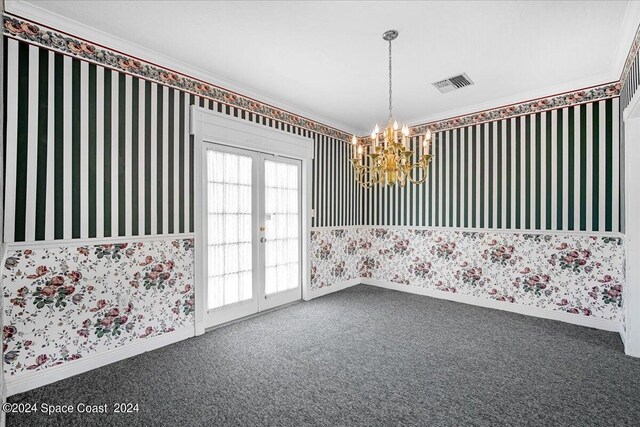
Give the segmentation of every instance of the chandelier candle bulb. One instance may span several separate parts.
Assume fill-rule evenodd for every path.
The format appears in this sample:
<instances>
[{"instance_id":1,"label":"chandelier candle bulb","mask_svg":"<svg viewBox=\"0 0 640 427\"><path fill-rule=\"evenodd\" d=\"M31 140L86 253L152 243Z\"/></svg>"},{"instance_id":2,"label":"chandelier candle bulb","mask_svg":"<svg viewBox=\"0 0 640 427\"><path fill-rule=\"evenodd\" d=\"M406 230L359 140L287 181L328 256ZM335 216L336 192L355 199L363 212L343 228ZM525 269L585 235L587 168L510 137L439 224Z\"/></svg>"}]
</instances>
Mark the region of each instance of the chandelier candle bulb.
<instances>
[{"instance_id":1,"label":"chandelier candle bulb","mask_svg":"<svg viewBox=\"0 0 640 427\"><path fill-rule=\"evenodd\" d=\"M405 148L405 149L409 149L408 139L409 133L409 129L407 125L402 126L403 144Z\"/></svg>"}]
</instances>

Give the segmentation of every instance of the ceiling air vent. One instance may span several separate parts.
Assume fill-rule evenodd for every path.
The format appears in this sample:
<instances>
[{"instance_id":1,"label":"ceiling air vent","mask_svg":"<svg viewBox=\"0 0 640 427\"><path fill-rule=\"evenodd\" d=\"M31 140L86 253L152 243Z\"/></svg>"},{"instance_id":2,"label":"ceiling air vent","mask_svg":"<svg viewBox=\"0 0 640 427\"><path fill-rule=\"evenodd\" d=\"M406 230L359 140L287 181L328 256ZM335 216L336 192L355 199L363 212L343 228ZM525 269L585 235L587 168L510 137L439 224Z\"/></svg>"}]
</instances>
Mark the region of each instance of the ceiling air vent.
<instances>
[{"instance_id":1,"label":"ceiling air vent","mask_svg":"<svg viewBox=\"0 0 640 427\"><path fill-rule=\"evenodd\" d=\"M467 73L463 73L434 83L432 84L442 93L447 93L457 89L472 85L474 84L466 74Z\"/></svg>"}]
</instances>

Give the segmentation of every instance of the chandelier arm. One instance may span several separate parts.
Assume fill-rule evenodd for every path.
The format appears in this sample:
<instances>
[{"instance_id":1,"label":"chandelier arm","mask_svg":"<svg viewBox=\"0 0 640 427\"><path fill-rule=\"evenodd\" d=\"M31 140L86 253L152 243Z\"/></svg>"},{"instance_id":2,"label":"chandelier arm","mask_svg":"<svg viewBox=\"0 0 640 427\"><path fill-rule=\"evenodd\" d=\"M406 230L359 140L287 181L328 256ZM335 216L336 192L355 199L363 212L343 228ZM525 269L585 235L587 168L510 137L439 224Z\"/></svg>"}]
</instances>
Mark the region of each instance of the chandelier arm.
<instances>
[{"instance_id":1,"label":"chandelier arm","mask_svg":"<svg viewBox=\"0 0 640 427\"><path fill-rule=\"evenodd\" d=\"M377 179L375 177L375 171L374 167L361 165L357 168L356 173L356 179L359 184L365 188L369 188L376 183L377 183ZM368 181L365 176L365 175L369 176Z\"/></svg>"},{"instance_id":2,"label":"chandelier arm","mask_svg":"<svg viewBox=\"0 0 640 427\"><path fill-rule=\"evenodd\" d=\"M426 181L427 177L428 177L427 170L427 164L423 164L423 162L420 162L412 164L409 170L408 177L411 182L415 184L420 184ZM413 169L423 170L423 177L418 179L414 179L412 173Z\"/></svg>"}]
</instances>

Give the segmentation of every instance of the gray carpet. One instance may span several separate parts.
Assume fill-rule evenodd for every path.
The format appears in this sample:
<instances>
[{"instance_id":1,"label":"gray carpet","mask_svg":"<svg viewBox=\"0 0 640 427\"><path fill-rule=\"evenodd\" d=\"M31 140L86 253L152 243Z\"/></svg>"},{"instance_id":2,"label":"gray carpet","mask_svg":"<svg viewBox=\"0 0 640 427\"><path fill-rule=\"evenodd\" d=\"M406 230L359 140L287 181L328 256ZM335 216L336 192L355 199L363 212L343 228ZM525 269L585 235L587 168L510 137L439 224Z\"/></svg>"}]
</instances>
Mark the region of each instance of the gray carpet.
<instances>
[{"instance_id":1,"label":"gray carpet","mask_svg":"<svg viewBox=\"0 0 640 427\"><path fill-rule=\"evenodd\" d=\"M194 338L10 398L11 402L43 402L55 404L138 402L140 413L131 415L8 415L8 425L100 425L191 426L410 425L449 426L478 425L543 425L606 426L640 425L640 359L625 357L619 335L547 320L360 285L307 303L301 303L224 327Z\"/></svg>"}]
</instances>

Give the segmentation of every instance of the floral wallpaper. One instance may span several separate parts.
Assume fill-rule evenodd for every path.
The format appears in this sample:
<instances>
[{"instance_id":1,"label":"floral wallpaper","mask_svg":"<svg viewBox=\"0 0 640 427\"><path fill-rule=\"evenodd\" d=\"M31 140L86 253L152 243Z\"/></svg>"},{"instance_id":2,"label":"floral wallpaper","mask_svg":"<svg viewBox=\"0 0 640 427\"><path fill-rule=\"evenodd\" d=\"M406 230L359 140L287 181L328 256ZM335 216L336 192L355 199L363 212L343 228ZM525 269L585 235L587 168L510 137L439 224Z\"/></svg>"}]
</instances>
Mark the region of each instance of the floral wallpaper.
<instances>
[{"instance_id":1,"label":"floral wallpaper","mask_svg":"<svg viewBox=\"0 0 640 427\"><path fill-rule=\"evenodd\" d=\"M617 237L596 237L574 234L522 234L491 232L478 232L409 228L363 228L344 230L316 230L312 236L312 289L327 286L347 278L363 277L505 302L619 321L622 315L622 286L624 279L624 256L622 239Z\"/></svg>"},{"instance_id":2,"label":"floral wallpaper","mask_svg":"<svg viewBox=\"0 0 640 427\"><path fill-rule=\"evenodd\" d=\"M326 287L351 279L361 277L355 261L359 255L368 249L366 241L360 239L360 228L347 228L345 229L321 229L311 232L311 243L310 260L311 270L310 289L315 290Z\"/></svg>"},{"instance_id":3,"label":"floral wallpaper","mask_svg":"<svg viewBox=\"0 0 640 427\"><path fill-rule=\"evenodd\" d=\"M147 241L102 245L28 249L9 251L3 271L4 299L3 353L5 375L14 375L27 371L44 369L150 337L170 332L194 322L193 257L193 239Z\"/></svg>"}]
</instances>

